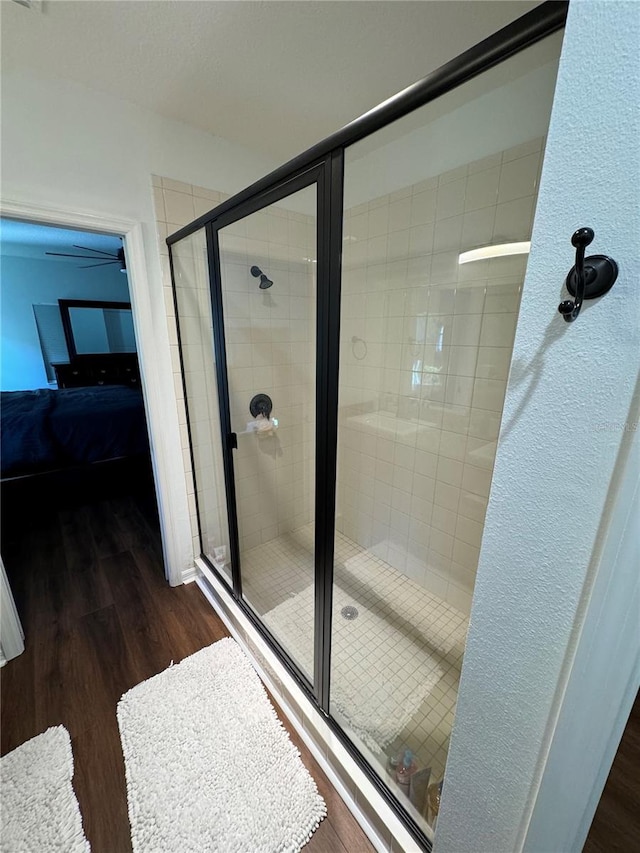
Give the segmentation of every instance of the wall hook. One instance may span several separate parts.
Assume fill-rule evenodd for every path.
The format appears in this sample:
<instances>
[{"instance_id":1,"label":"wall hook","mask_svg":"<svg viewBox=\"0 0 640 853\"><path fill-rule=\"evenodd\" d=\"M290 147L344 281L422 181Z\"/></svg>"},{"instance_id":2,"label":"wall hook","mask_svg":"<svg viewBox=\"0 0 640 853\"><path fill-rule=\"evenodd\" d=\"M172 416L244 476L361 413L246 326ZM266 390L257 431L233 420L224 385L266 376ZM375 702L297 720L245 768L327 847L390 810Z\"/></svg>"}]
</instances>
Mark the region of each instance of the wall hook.
<instances>
[{"instance_id":1,"label":"wall hook","mask_svg":"<svg viewBox=\"0 0 640 853\"><path fill-rule=\"evenodd\" d=\"M595 255L585 258L585 249L594 240L594 231L590 228L585 227L575 231L571 239L571 243L576 249L576 258L575 265L570 271L565 282L565 286L574 299L561 302L558 309L566 322L572 322L578 317L584 299L593 299L601 297L609 291L617 279L618 271L618 265L612 258L602 255Z\"/></svg>"}]
</instances>

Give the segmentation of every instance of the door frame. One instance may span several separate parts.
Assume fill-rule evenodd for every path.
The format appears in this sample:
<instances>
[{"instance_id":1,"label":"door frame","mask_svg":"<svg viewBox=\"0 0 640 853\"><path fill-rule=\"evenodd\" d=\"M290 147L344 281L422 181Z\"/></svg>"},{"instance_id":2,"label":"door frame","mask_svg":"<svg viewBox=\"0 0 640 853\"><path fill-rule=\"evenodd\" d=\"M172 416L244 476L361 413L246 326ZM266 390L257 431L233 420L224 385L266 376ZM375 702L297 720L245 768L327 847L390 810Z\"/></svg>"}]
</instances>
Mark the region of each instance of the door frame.
<instances>
[{"instance_id":1,"label":"door frame","mask_svg":"<svg viewBox=\"0 0 640 853\"><path fill-rule=\"evenodd\" d=\"M129 290L138 352L141 380L161 530L165 575L171 586L183 583L182 571L184 537L174 521L181 513L175 503L173 484L176 479L172 456L162 437L167 417L164 412L170 401L163 386L162 377L153 354L157 348L153 317L152 304L141 222L132 219L107 216L97 213L23 202L2 198L0 212L2 216L54 226L112 234L122 237L126 254ZM184 475L179 465L180 477Z\"/></svg>"},{"instance_id":2,"label":"door frame","mask_svg":"<svg viewBox=\"0 0 640 853\"><path fill-rule=\"evenodd\" d=\"M4 666L8 661L20 655L24 650L24 635L2 559L0 558L0 666Z\"/></svg>"}]
</instances>

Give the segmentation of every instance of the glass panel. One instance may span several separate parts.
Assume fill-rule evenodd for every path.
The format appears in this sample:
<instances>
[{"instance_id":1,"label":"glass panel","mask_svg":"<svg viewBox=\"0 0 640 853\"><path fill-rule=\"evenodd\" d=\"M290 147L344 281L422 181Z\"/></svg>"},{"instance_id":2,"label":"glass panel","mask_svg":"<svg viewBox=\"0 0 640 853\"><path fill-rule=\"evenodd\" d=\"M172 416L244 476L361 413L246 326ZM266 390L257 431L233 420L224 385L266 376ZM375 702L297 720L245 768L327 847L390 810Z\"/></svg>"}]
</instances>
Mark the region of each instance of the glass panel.
<instances>
[{"instance_id":1,"label":"glass panel","mask_svg":"<svg viewBox=\"0 0 640 853\"><path fill-rule=\"evenodd\" d=\"M219 230L224 317L232 430L238 435L238 447L234 454L234 464L243 596L309 679L313 682L314 560L316 283L316 189L315 185ZM263 407L268 397L274 408Z\"/></svg>"},{"instance_id":2,"label":"glass panel","mask_svg":"<svg viewBox=\"0 0 640 853\"><path fill-rule=\"evenodd\" d=\"M475 247L529 241L562 37L559 33L346 150L343 249L336 540L331 677L331 712L426 831L436 818L438 788L444 773L480 547L527 255L522 254L465 262L458 256Z\"/></svg>"},{"instance_id":3,"label":"glass panel","mask_svg":"<svg viewBox=\"0 0 640 853\"><path fill-rule=\"evenodd\" d=\"M201 230L173 245L172 249L175 291L177 306L192 453L194 487L197 504L197 518L193 518L195 537L199 523L201 543L196 539L195 546L196 553L202 552L231 583L230 551L216 373L205 230ZM188 454L188 448L183 440L183 453Z\"/></svg>"}]
</instances>

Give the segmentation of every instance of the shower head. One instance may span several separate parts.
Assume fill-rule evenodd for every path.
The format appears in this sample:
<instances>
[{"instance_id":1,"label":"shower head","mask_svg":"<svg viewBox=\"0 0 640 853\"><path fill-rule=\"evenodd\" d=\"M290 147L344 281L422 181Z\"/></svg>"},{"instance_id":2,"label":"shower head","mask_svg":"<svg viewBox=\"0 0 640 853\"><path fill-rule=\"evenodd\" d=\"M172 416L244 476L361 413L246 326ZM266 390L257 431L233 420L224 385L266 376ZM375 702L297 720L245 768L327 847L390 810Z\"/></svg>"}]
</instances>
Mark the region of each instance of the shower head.
<instances>
[{"instance_id":1,"label":"shower head","mask_svg":"<svg viewBox=\"0 0 640 853\"><path fill-rule=\"evenodd\" d=\"M260 268L254 265L250 270L252 276L260 278L259 287L261 289L267 289L273 285L273 281L268 278L261 270Z\"/></svg>"}]
</instances>

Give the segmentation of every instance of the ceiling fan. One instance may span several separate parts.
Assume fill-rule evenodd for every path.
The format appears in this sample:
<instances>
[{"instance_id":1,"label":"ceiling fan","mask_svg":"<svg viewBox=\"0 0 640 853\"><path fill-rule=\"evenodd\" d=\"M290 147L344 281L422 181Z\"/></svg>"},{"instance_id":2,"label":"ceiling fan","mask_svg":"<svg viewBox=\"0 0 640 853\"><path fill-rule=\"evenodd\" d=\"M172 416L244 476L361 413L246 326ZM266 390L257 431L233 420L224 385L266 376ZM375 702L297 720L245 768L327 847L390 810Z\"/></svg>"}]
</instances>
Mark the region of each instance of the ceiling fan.
<instances>
[{"instance_id":1,"label":"ceiling fan","mask_svg":"<svg viewBox=\"0 0 640 853\"><path fill-rule=\"evenodd\" d=\"M82 269L90 268L117 263L120 265L120 272L127 273L124 249L123 247L119 248L116 253L75 245L74 244L73 248L91 252L96 254L90 255L83 255L52 252L45 252L46 255L95 260L101 262L82 266L77 268Z\"/></svg>"}]
</instances>

